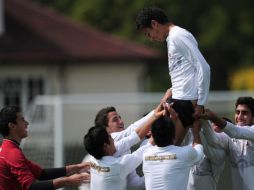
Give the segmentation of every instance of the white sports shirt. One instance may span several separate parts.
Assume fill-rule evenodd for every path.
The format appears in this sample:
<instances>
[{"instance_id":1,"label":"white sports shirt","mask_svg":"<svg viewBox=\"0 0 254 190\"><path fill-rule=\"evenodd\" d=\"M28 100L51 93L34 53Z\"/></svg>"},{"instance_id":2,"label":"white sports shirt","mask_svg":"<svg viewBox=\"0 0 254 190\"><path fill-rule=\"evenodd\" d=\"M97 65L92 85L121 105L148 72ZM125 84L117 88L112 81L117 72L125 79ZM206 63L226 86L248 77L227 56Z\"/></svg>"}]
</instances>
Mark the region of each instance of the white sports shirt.
<instances>
[{"instance_id":1,"label":"white sports shirt","mask_svg":"<svg viewBox=\"0 0 254 190\"><path fill-rule=\"evenodd\" d=\"M168 51L168 60L169 74L171 79L173 99L188 100L197 100L197 105L204 105L207 103L209 91L210 83L210 67L202 55L198 47L197 42L191 33L184 29L177 26L175 26L170 29L167 39L166 39Z\"/></svg>"},{"instance_id":2,"label":"white sports shirt","mask_svg":"<svg viewBox=\"0 0 254 190\"><path fill-rule=\"evenodd\" d=\"M217 189L217 185L219 181L220 176L224 168L226 156L226 152L224 149L217 147L216 148L208 144L204 134L203 133L202 128L200 134L202 144L204 149L204 156L200 162L192 167L190 172L188 186L187 190L215 190Z\"/></svg>"},{"instance_id":3,"label":"white sports shirt","mask_svg":"<svg viewBox=\"0 0 254 190\"><path fill-rule=\"evenodd\" d=\"M141 164L142 160L142 156L145 149L151 145L149 144L144 146L143 146L131 154L126 154L120 157L114 158L116 157L110 156L104 156L102 159L98 160L94 158L91 159L91 180L90 189L93 190L126 190L126 185L127 177L130 173L136 169L139 164ZM135 133L134 133L129 136L135 136Z\"/></svg>"},{"instance_id":4,"label":"white sports shirt","mask_svg":"<svg viewBox=\"0 0 254 190\"><path fill-rule=\"evenodd\" d=\"M187 186L188 179L191 166L192 166L202 159L203 155L203 149L202 145L197 145L193 148L192 146L185 146L181 147L170 145L171 146L162 147L154 146L149 148L145 150L143 157L143 171L145 178L146 190L186 190Z\"/></svg>"},{"instance_id":5,"label":"white sports shirt","mask_svg":"<svg viewBox=\"0 0 254 190\"><path fill-rule=\"evenodd\" d=\"M111 134L111 135L114 140L116 148L116 152L113 157L118 157L123 155L126 154L131 154L130 147L139 142L141 140L137 137L136 140L132 140L132 142L127 143L120 140L126 137L131 135L135 130L135 129L144 125L149 118L153 116L154 112L155 111L151 111L150 113L135 122L129 126L124 130L120 132L116 132ZM127 177L127 189L143 190L145 187L144 177L140 177L136 172L134 169ZM89 190L90 188L90 184L84 184L79 187L79 190ZM91 156L89 155L84 158L83 162L86 161L90 160Z\"/></svg>"},{"instance_id":6,"label":"white sports shirt","mask_svg":"<svg viewBox=\"0 0 254 190\"><path fill-rule=\"evenodd\" d=\"M223 129L224 133L216 133L212 130L210 126L204 127L204 133L208 142L209 143L214 146L220 147L224 149L229 152L229 156L231 161L231 170L232 174L233 190L253 190L254 184L253 176L254 174L254 125L250 126L238 126L228 122L227 123L226 127Z\"/></svg>"}]
</instances>

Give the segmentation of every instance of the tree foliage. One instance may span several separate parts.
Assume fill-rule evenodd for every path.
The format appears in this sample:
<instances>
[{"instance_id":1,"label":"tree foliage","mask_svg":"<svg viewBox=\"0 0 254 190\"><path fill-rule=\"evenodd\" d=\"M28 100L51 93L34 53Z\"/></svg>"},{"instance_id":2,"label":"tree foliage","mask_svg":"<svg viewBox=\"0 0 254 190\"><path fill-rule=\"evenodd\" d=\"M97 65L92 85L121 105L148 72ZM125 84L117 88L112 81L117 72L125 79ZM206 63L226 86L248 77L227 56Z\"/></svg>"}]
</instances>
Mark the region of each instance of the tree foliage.
<instances>
[{"instance_id":1,"label":"tree foliage","mask_svg":"<svg viewBox=\"0 0 254 190\"><path fill-rule=\"evenodd\" d=\"M135 26L135 18L138 11L142 8L148 6L157 6L162 8L167 12L170 19L176 24L190 31L197 39L200 48L206 59L210 65L212 70L211 81L211 89L216 90L222 89L224 90L229 88L228 81L231 73L241 66L245 66L254 65L254 0L213 0L209 1L197 0L185 1L187 0L140 0L136 1L122 0L37 0L46 5L56 9L80 22L84 22L104 31L135 41L146 44L165 51L165 46L157 43L151 42L137 32ZM165 81L165 85L168 85L168 81ZM160 76L155 74L155 78ZM156 72L160 73L159 68ZM167 69L166 66L161 69Z\"/></svg>"},{"instance_id":2,"label":"tree foliage","mask_svg":"<svg viewBox=\"0 0 254 190\"><path fill-rule=\"evenodd\" d=\"M253 66L251 67L244 67L240 68L234 72L230 76L229 85L231 90L254 90L254 68Z\"/></svg>"}]
</instances>

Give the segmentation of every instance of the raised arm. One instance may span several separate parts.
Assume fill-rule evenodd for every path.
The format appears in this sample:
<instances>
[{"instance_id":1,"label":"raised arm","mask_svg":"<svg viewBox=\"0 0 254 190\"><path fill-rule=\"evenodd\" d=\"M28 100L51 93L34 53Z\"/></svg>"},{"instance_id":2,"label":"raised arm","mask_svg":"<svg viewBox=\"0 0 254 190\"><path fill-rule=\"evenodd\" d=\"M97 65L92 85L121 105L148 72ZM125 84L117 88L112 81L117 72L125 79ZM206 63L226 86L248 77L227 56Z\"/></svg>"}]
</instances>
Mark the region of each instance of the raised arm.
<instances>
[{"instance_id":1,"label":"raised arm","mask_svg":"<svg viewBox=\"0 0 254 190\"><path fill-rule=\"evenodd\" d=\"M135 151L131 154L127 154L119 158L119 163L123 166L122 168L121 175L126 176L136 169L142 162L143 156L143 154L146 148L150 147L151 145L152 144L148 143L147 144L141 147L140 147Z\"/></svg>"},{"instance_id":2,"label":"raised arm","mask_svg":"<svg viewBox=\"0 0 254 190\"><path fill-rule=\"evenodd\" d=\"M243 139L254 141L254 126L243 126L239 127L229 122L228 122L221 118L216 115L215 113L208 109L206 109L204 115L204 117L210 120L218 126L224 132L232 138Z\"/></svg>"},{"instance_id":3,"label":"raised arm","mask_svg":"<svg viewBox=\"0 0 254 190\"><path fill-rule=\"evenodd\" d=\"M227 149L228 147L228 142L230 141L230 137L228 136L224 133L215 133L210 124L207 120L201 120L202 130L202 132L208 144L216 148L220 148ZM222 122L219 117L215 119L219 121L215 123L218 126L217 124L223 125L224 119ZM205 116L202 117L205 119L210 119L204 114Z\"/></svg>"},{"instance_id":4,"label":"raised arm","mask_svg":"<svg viewBox=\"0 0 254 190\"><path fill-rule=\"evenodd\" d=\"M228 121L226 125L223 129L223 133L224 132L229 136L233 138L240 139L244 139L252 141L254 141L254 128L253 124L252 126L240 126L240 127L233 124L229 122Z\"/></svg>"},{"instance_id":5,"label":"raised arm","mask_svg":"<svg viewBox=\"0 0 254 190\"><path fill-rule=\"evenodd\" d=\"M193 125L192 131L193 135L193 141L192 146L194 147L195 145L202 144L201 139L199 133L201 129L201 122L195 122Z\"/></svg>"},{"instance_id":6,"label":"raised arm","mask_svg":"<svg viewBox=\"0 0 254 190\"><path fill-rule=\"evenodd\" d=\"M154 113L154 110L153 110L150 112L145 116L140 119L129 126L124 130L120 132L116 132L111 134L111 135L114 140L114 141L118 141L125 137L129 136L133 131L138 128L143 126L149 119L149 118L153 117Z\"/></svg>"},{"instance_id":7,"label":"raised arm","mask_svg":"<svg viewBox=\"0 0 254 190\"><path fill-rule=\"evenodd\" d=\"M200 135L199 134L201 127L201 126L200 122L198 122L194 125L193 126L192 130L193 136L193 141L192 146L195 150L195 157L192 157L196 159L192 160L195 162L193 163L196 163L200 161L203 157L204 156L203 147L201 141Z\"/></svg>"},{"instance_id":8,"label":"raised arm","mask_svg":"<svg viewBox=\"0 0 254 190\"><path fill-rule=\"evenodd\" d=\"M184 128L182 123L178 116L178 115L172 107L172 104L170 104L166 103L165 105L167 106L164 106L167 111L166 114L168 114L170 118L171 118L174 123L175 127L175 135L174 144L178 146L181 145L188 131L188 128Z\"/></svg>"},{"instance_id":9,"label":"raised arm","mask_svg":"<svg viewBox=\"0 0 254 190\"><path fill-rule=\"evenodd\" d=\"M205 111L203 115L202 116L203 119L206 119L211 121L220 128L222 129L225 128L225 127L227 123L225 120L219 117L213 112L209 109L205 109Z\"/></svg>"},{"instance_id":10,"label":"raised arm","mask_svg":"<svg viewBox=\"0 0 254 190\"><path fill-rule=\"evenodd\" d=\"M223 164L225 160L226 156L226 150L219 147L216 147L212 146L209 144L208 143L204 134L203 135L203 131L201 131L200 134L200 136L204 151L205 154L209 159L212 163L212 164L219 165Z\"/></svg>"},{"instance_id":11,"label":"raised arm","mask_svg":"<svg viewBox=\"0 0 254 190\"><path fill-rule=\"evenodd\" d=\"M156 120L160 117L165 114L164 108L162 103L160 103L154 111L153 116L149 118L148 119L143 125L144 126L135 129L136 132L141 139L145 137L148 132L150 131L151 127L155 120Z\"/></svg>"},{"instance_id":12,"label":"raised arm","mask_svg":"<svg viewBox=\"0 0 254 190\"><path fill-rule=\"evenodd\" d=\"M148 118L146 122L141 126L135 129L129 136L125 137L120 140L115 142L116 150L117 150L113 157L116 157L122 155L122 153L123 153L130 149L133 145L137 144L140 140L146 136L146 135L150 130L153 122L161 116L163 115L164 111L164 109L161 103L160 103L154 111L152 112L153 114L152 116Z\"/></svg>"}]
</instances>

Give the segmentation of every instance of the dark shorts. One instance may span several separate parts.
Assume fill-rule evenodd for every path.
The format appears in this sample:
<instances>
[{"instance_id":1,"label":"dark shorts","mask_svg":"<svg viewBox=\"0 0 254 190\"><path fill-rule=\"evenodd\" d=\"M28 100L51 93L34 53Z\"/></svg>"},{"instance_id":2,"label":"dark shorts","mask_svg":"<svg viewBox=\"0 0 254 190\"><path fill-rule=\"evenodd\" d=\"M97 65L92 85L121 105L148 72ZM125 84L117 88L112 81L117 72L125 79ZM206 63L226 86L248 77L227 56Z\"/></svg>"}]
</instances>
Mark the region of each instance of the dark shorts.
<instances>
[{"instance_id":1,"label":"dark shorts","mask_svg":"<svg viewBox=\"0 0 254 190\"><path fill-rule=\"evenodd\" d=\"M179 100L170 98L166 101L169 103L173 103L172 107L178 114L178 116L182 123L184 128L188 127L192 125L193 125L194 120L195 120L192 115L193 115L194 111L194 108L192 102L189 100Z\"/></svg>"}]
</instances>

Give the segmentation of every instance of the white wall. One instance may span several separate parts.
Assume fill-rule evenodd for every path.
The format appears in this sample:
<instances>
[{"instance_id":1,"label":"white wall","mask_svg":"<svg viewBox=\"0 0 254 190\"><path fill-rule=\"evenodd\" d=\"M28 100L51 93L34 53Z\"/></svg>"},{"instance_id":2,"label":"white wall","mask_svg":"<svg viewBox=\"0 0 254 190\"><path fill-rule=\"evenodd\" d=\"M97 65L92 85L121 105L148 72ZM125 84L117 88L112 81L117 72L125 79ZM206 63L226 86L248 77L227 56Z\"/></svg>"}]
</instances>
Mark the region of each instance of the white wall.
<instances>
[{"instance_id":1,"label":"white wall","mask_svg":"<svg viewBox=\"0 0 254 190\"><path fill-rule=\"evenodd\" d=\"M144 69L144 65L140 63L131 63L133 64L122 63L109 63L87 64L83 65L77 64L70 64L65 68L65 72L66 92L69 94L83 93L116 92L137 92L142 91L142 87L140 79L143 75Z\"/></svg>"}]
</instances>

